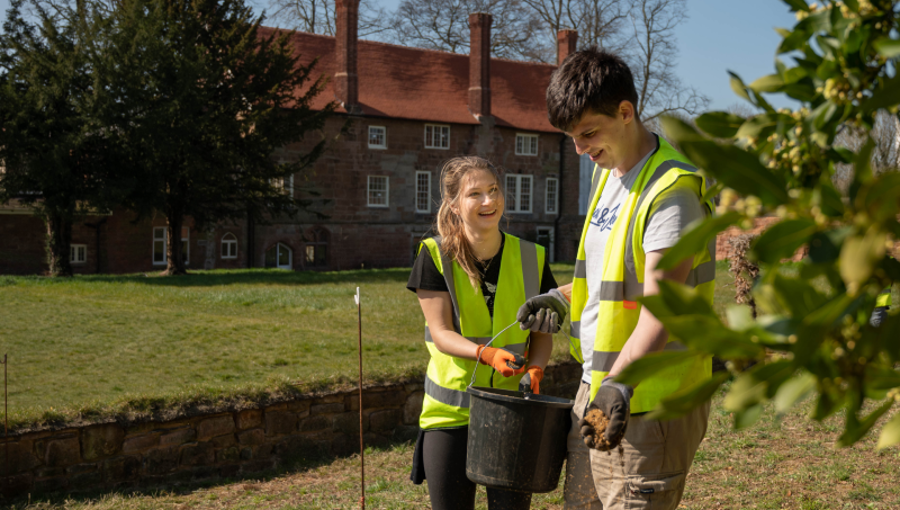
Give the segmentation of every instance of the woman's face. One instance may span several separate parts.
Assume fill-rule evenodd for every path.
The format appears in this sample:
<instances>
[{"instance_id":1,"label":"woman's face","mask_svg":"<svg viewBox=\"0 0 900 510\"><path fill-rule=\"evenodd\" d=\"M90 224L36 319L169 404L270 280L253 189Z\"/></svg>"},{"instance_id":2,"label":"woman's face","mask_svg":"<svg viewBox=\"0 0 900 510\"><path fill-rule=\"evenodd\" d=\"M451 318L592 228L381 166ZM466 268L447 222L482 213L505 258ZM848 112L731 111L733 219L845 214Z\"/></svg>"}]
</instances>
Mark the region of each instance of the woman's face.
<instances>
[{"instance_id":1,"label":"woman's face","mask_svg":"<svg viewBox=\"0 0 900 510\"><path fill-rule=\"evenodd\" d=\"M483 232L498 228L499 221L504 212L504 198L497 181L489 171L480 169L469 171L463 179L458 197L452 211L459 216L469 231L474 232Z\"/></svg>"}]
</instances>

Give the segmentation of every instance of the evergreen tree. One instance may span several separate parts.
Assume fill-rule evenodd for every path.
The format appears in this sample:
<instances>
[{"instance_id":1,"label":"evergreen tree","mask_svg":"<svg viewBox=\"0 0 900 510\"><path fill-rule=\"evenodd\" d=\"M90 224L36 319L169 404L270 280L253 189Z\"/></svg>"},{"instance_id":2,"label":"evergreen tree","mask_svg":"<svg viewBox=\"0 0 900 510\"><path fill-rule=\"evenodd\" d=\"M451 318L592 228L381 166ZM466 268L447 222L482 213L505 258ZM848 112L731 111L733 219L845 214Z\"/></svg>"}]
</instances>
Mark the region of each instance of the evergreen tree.
<instances>
[{"instance_id":1,"label":"evergreen tree","mask_svg":"<svg viewBox=\"0 0 900 510\"><path fill-rule=\"evenodd\" d=\"M96 87L95 70L91 62L97 39L104 29L102 21L82 5L65 17L49 15L38 3L34 3L35 23L28 23L22 15L23 0L13 0L0 39L0 166L0 203L13 200L32 205L46 224L49 273L54 276L72 276L69 254L73 223L87 212L105 209L116 200L120 188L112 183L112 169L117 167L114 150L102 116L110 97Z\"/></svg>"},{"instance_id":2,"label":"evergreen tree","mask_svg":"<svg viewBox=\"0 0 900 510\"><path fill-rule=\"evenodd\" d=\"M122 146L128 148L136 186L125 202L142 217L160 211L168 221L167 274L185 274L180 233L187 217L193 218L195 228L203 228L224 220L243 218L259 221L275 215L295 213L304 205L290 185L291 176L309 166L323 152L325 141L320 135L309 151L299 155L296 161L281 163L274 161L271 154L287 144L302 140L306 133L322 129L335 104L313 112L309 103L323 89L324 77L313 77L314 64L302 66L285 35L260 36L261 17L255 19L243 0L124 0L113 14L116 33L110 38L107 57L103 62L104 88L117 92L119 110L114 125Z\"/></svg>"}]
</instances>

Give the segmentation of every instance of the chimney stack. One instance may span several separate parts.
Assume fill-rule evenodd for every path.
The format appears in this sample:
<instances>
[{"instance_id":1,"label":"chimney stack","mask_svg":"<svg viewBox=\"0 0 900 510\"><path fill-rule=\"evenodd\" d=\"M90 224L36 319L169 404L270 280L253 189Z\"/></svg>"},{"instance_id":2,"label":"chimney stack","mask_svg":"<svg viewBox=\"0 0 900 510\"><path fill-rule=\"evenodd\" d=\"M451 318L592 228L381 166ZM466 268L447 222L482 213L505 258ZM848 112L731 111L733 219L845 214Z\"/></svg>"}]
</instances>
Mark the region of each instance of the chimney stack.
<instances>
[{"instance_id":1,"label":"chimney stack","mask_svg":"<svg viewBox=\"0 0 900 510\"><path fill-rule=\"evenodd\" d=\"M336 0L335 11L335 52L336 72L334 78L334 85L335 95L349 113L355 113L358 109L357 43L358 37L358 17L360 0Z\"/></svg>"},{"instance_id":2,"label":"chimney stack","mask_svg":"<svg viewBox=\"0 0 900 510\"><path fill-rule=\"evenodd\" d=\"M490 30L492 22L492 15L485 13L473 13L469 15L470 37L470 65L469 108L472 114L478 117L491 115L490 78Z\"/></svg>"},{"instance_id":3,"label":"chimney stack","mask_svg":"<svg viewBox=\"0 0 900 510\"><path fill-rule=\"evenodd\" d=\"M578 34L577 30L566 29L558 31L557 54L557 66L561 65L565 58L576 51Z\"/></svg>"}]
</instances>

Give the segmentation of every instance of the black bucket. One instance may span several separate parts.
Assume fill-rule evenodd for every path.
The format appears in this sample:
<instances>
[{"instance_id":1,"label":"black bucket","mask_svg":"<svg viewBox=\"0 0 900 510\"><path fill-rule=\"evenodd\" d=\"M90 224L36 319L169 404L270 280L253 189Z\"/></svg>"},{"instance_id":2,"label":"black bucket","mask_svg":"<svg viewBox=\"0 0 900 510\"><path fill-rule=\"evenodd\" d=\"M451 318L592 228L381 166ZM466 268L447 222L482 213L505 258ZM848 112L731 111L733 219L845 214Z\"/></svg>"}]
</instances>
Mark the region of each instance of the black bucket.
<instances>
[{"instance_id":1,"label":"black bucket","mask_svg":"<svg viewBox=\"0 0 900 510\"><path fill-rule=\"evenodd\" d=\"M551 396L528 394L516 391L469 386L467 391L470 395L470 420L468 432L466 474L471 481L489 487L531 493L551 492L557 488L567 450L566 441L571 422L570 412L575 402Z\"/></svg>"}]
</instances>

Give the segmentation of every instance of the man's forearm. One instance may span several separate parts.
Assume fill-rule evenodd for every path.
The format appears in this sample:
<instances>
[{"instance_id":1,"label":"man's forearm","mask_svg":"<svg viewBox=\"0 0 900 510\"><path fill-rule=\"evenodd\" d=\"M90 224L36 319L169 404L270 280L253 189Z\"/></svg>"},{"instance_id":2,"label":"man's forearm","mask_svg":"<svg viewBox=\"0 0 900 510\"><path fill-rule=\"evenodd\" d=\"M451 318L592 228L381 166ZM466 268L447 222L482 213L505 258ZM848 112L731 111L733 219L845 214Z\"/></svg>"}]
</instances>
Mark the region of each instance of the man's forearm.
<instances>
[{"instance_id":1,"label":"man's forearm","mask_svg":"<svg viewBox=\"0 0 900 510\"><path fill-rule=\"evenodd\" d=\"M564 296L571 304L572 296L572 283L570 283L557 288Z\"/></svg>"}]
</instances>

